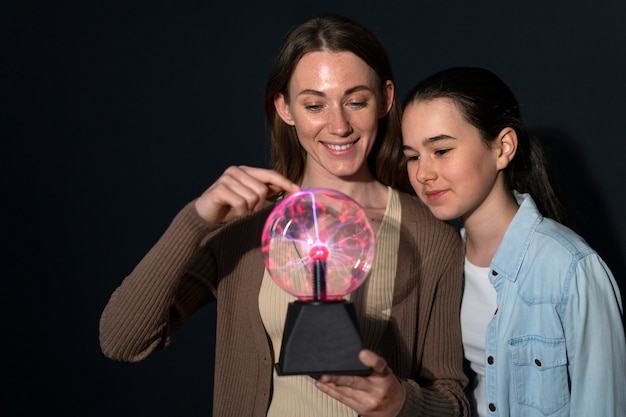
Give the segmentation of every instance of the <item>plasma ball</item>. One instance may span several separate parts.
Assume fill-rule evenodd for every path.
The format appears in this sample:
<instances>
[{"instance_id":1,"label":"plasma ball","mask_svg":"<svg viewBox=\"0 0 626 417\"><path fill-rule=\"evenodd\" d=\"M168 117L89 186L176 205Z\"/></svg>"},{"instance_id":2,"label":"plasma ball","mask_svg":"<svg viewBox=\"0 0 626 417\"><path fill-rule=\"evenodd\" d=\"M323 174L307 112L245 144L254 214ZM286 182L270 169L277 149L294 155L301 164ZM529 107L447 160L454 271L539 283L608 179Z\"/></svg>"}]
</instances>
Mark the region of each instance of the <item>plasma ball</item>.
<instances>
[{"instance_id":1,"label":"plasma ball","mask_svg":"<svg viewBox=\"0 0 626 417\"><path fill-rule=\"evenodd\" d=\"M319 188L308 188L289 195L277 203L267 218L262 234L261 248L265 265L272 279L285 291L301 300L337 300L354 291L368 276L374 259L376 247L375 233L363 208L350 197L335 190Z\"/></svg>"}]
</instances>

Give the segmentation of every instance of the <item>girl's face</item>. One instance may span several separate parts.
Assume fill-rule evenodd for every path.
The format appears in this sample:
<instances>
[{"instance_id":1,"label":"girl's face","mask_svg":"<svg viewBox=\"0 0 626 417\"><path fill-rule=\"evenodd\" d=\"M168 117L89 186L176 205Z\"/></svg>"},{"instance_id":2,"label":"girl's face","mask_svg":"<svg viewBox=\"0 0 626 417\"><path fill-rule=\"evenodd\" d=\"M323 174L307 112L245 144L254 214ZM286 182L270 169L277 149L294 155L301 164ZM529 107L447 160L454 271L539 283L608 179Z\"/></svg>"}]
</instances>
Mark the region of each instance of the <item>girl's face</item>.
<instances>
[{"instance_id":1,"label":"girl's face","mask_svg":"<svg viewBox=\"0 0 626 417\"><path fill-rule=\"evenodd\" d=\"M295 127L300 142L307 153L305 180L313 174L318 177L331 179L337 177L354 180L371 178L366 161L376 138L378 126L378 119L384 117L389 111L393 102L394 88L392 81L386 81L381 95L380 83L374 70L352 52L339 52L317 51L304 55L296 66L290 80L288 87L288 98L281 94L275 96L274 103L278 113L287 124Z\"/></svg>"},{"instance_id":2,"label":"girl's face","mask_svg":"<svg viewBox=\"0 0 626 417\"><path fill-rule=\"evenodd\" d=\"M402 120L403 146L410 182L419 197L430 209L436 217L442 220L451 220L459 217L465 219L489 205L499 194L493 190L504 187L500 172L509 162L497 140L490 149L484 143L477 128L465 120L453 101L444 97L430 100L413 102L405 109Z\"/></svg>"}]
</instances>

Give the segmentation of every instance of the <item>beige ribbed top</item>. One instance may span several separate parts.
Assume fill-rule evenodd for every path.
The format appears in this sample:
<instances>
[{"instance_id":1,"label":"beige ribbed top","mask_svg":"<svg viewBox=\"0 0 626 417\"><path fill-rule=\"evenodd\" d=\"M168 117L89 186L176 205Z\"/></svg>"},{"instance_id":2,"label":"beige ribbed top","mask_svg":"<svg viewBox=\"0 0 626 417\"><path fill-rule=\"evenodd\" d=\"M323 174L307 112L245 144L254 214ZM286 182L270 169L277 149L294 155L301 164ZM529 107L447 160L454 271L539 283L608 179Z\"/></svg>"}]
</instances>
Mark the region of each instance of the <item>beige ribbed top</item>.
<instances>
[{"instance_id":1,"label":"beige ribbed top","mask_svg":"<svg viewBox=\"0 0 626 417\"><path fill-rule=\"evenodd\" d=\"M364 345L369 348L375 350L386 327L391 312L393 289L397 266L401 209L398 193L390 188L385 214L376 235L376 254L371 274L358 289L347 297L355 306ZM278 376L274 369L273 382L273 394L267 416L272 417L338 416L356 416L355 411L318 390L314 384L314 380L308 376ZM273 346L275 358L279 358L288 303L296 299L281 289L272 279L266 269L263 279L259 296L259 307L262 320Z\"/></svg>"}]
</instances>

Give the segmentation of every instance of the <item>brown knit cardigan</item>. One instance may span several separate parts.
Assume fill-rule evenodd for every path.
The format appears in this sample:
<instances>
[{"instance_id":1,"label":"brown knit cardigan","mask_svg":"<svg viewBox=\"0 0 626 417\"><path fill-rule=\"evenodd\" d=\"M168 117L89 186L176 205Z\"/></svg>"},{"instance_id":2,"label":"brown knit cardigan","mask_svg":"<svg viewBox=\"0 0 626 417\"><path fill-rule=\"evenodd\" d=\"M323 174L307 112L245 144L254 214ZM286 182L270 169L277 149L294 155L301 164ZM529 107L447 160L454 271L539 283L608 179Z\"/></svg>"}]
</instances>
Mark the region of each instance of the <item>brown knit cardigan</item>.
<instances>
[{"instance_id":1,"label":"brown knit cardigan","mask_svg":"<svg viewBox=\"0 0 626 417\"><path fill-rule=\"evenodd\" d=\"M208 302L217 300L217 335L214 386L214 416L265 416L271 399L273 366L276 361L259 313L258 296L264 270L260 246L262 229L271 207L223 226L209 226L197 214L192 202L182 209L156 244L114 292L104 310L100 322L100 345L105 356L116 360L134 362L142 360L152 352L169 344L171 333L183 324L188 317ZM462 252L459 236L452 227L435 219L416 197L400 192L402 215L397 271L390 320L379 351L402 382L406 390L405 402L398 416L468 416L468 405L463 389L467 381L462 369L462 347L459 317L462 286Z\"/></svg>"}]
</instances>

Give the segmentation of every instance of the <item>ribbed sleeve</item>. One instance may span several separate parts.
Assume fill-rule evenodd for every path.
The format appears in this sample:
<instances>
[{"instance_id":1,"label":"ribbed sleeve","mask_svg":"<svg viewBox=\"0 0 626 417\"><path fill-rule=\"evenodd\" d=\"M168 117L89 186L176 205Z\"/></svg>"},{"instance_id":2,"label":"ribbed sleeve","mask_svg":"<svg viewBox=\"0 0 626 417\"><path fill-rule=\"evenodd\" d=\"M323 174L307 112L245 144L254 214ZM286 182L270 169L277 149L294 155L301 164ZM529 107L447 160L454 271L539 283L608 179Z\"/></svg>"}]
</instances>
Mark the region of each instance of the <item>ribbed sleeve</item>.
<instances>
[{"instance_id":1,"label":"ribbed sleeve","mask_svg":"<svg viewBox=\"0 0 626 417\"><path fill-rule=\"evenodd\" d=\"M167 345L172 327L176 327L210 297L209 290L205 285L200 285L193 289L188 288L186 292L180 291L188 264L200 251L202 239L213 229L197 215L192 203L188 203L174 219L161 238L113 293L101 316L99 331L100 344L104 355L115 360L135 362L143 359L156 348ZM177 320L169 319L172 313ZM177 300L177 295L182 298Z\"/></svg>"}]
</instances>

